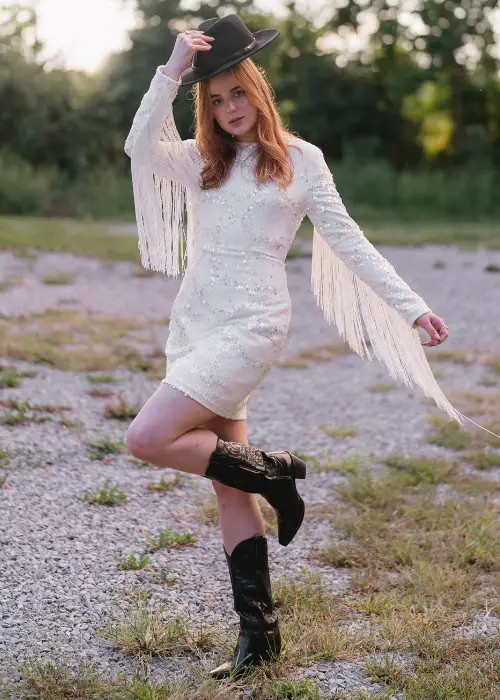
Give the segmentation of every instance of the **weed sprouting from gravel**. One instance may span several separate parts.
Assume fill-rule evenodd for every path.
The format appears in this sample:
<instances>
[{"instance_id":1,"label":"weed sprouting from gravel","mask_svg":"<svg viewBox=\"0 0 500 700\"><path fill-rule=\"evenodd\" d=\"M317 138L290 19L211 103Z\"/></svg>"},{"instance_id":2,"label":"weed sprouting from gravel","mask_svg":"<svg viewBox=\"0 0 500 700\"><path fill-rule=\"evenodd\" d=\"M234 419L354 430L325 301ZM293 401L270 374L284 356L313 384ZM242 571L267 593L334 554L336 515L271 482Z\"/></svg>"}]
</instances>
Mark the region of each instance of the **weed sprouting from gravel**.
<instances>
[{"instance_id":1,"label":"weed sprouting from gravel","mask_svg":"<svg viewBox=\"0 0 500 700\"><path fill-rule=\"evenodd\" d=\"M146 568L150 564L151 560L150 556L143 552L137 557L133 554L129 554L127 558L120 558L117 563L117 568L120 568L122 570L138 570Z\"/></svg>"},{"instance_id":2,"label":"weed sprouting from gravel","mask_svg":"<svg viewBox=\"0 0 500 700\"><path fill-rule=\"evenodd\" d=\"M183 481L184 481L181 473L177 471L173 479L167 479L162 475L160 480L158 482L152 481L148 483L145 487L148 491L153 492L172 492L178 486L182 485Z\"/></svg>"},{"instance_id":3,"label":"weed sprouting from gravel","mask_svg":"<svg viewBox=\"0 0 500 700\"><path fill-rule=\"evenodd\" d=\"M93 460L101 460L111 454L116 454L124 452L124 445L123 441L116 441L109 438L97 438L99 439L85 441L88 449L88 456Z\"/></svg>"},{"instance_id":4,"label":"weed sprouting from gravel","mask_svg":"<svg viewBox=\"0 0 500 700\"><path fill-rule=\"evenodd\" d=\"M99 375L87 375L87 381L92 384L115 383L117 379L112 375L108 375L103 374Z\"/></svg>"},{"instance_id":5,"label":"weed sprouting from gravel","mask_svg":"<svg viewBox=\"0 0 500 700\"><path fill-rule=\"evenodd\" d=\"M95 491L87 491L84 495L84 502L94 505L101 505L114 507L120 505L128 499L128 497L126 493L120 489L118 483L108 488L109 484L109 479L106 479L103 487Z\"/></svg>"},{"instance_id":6,"label":"weed sprouting from gravel","mask_svg":"<svg viewBox=\"0 0 500 700\"><path fill-rule=\"evenodd\" d=\"M150 552L154 552L160 549L169 548L173 548L185 546L191 546L195 544L198 538L192 533L180 533L172 532L169 530L163 530L157 538L149 538L146 551Z\"/></svg>"},{"instance_id":7,"label":"weed sprouting from gravel","mask_svg":"<svg viewBox=\"0 0 500 700\"><path fill-rule=\"evenodd\" d=\"M103 408L103 416L109 419L124 420L132 420L136 417L140 410L140 406L127 402L123 396L119 395L117 400L114 403L108 404Z\"/></svg>"}]
</instances>

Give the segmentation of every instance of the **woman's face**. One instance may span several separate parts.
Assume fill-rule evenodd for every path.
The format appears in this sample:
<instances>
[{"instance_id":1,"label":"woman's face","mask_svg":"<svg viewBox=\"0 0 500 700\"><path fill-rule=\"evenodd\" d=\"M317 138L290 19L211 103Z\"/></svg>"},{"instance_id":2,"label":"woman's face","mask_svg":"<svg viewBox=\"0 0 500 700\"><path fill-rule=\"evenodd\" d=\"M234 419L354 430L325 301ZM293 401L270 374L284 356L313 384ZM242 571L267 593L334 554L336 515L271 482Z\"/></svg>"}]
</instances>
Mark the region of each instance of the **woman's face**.
<instances>
[{"instance_id":1,"label":"woman's face","mask_svg":"<svg viewBox=\"0 0 500 700\"><path fill-rule=\"evenodd\" d=\"M255 140L256 136L255 126L257 118L257 110L250 102L244 90L240 88L234 75L228 70L218 74L209 80L209 94L214 118L221 128L238 140ZM237 121L232 122L235 118Z\"/></svg>"}]
</instances>

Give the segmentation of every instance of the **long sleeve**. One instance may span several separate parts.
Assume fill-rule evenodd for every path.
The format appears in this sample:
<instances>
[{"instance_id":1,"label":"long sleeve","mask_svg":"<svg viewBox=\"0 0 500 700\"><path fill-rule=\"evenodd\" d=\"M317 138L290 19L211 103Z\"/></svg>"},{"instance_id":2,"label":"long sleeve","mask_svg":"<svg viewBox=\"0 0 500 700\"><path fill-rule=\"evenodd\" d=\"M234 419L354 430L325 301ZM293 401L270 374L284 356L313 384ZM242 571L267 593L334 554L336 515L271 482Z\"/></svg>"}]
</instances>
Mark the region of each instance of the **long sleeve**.
<instances>
[{"instance_id":1,"label":"long sleeve","mask_svg":"<svg viewBox=\"0 0 500 700\"><path fill-rule=\"evenodd\" d=\"M413 291L409 286L396 272L392 264L382 256L364 234L358 225L349 215L339 195L331 173L319 148L316 154L308 174L308 182L306 198L306 212L317 232L338 257L389 305L397 311L411 324L421 315L431 310L422 298Z\"/></svg>"},{"instance_id":2,"label":"long sleeve","mask_svg":"<svg viewBox=\"0 0 500 700\"><path fill-rule=\"evenodd\" d=\"M198 186L200 162L193 139L181 141L173 116L172 104L181 83L162 73L159 65L135 116L123 149L130 156L134 200L138 230L138 243L143 266L175 277L186 268L189 251L193 242L193 231L191 190Z\"/></svg>"},{"instance_id":3,"label":"long sleeve","mask_svg":"<svg viewBox=\"0 0 500 700\"><path fill-rule=\"evenodd\" d=\"M418 332L413 324L419 316L431 309L397 274L394 268L374 247L349 215L339 195L321 150L312 144L308 145L302 176L305 180L304 197L304 211L314 225L311 283L315 297L327 321L335 323L341 335L356 353L371 360L372 356L369 346L377 358L386 365L392 378L402 380L408 387L419 386L425 395L433 398L438 406L459 422L459 414L446 398L435 380L423 349Z\"/></svg>"}]
</instances>

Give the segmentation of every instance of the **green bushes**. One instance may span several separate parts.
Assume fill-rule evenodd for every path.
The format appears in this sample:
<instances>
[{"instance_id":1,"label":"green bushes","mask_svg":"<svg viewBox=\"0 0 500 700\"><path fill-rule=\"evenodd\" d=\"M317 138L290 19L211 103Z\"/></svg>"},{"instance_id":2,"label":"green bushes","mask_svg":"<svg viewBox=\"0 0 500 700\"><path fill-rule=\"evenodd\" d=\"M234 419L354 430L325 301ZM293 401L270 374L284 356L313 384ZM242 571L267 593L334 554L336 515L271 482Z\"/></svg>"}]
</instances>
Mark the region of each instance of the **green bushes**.
<instances>
[{"instance_id":1,"label":"green bushes","mask_svg":"<svg viewBox=\"0 0 500 700\"><path fill-rule=\"evenodd\" d=\"M73 182L65 173L53 168L35 168L14 154L0 151L0 215L58 216L86 219L115 219L122 220L133 219L132 183L129 172L115 172L111 168L89 171Z\"/></svg>"},{"instance_id":2,"label":"green bushes","mask_svg":"<svg viewBox=\"0 0 500 700\"><path fill-rule=\"evenodd\" d=\"M427 168L397 172L385 161L348 156L344 161L330 164L339 192L351 215L362 223L393 222L433 222L494 221L500 219L500 173L490 165L477 163L452 170L434 170ZM116 171L110 168L89 171L74 181L55 169L36 169L13 154L0 153L0 215L60 216L86 219L133 220L134 216L130 170Z\"/></svg>"},{"instance_id":3,"label":"green bushes","mask_svg":"<svg viewBox=\"0 0 500 700\"><path fill-rule=\"evenodd\" d=\"M490 221L500 218L500 172L487 164L472 164L451 170L434 170L424 167L417 170L395 171L388 163L378 160L361 161L354 158L347 158L340 163L329 163L342 198L350 211L369 220L396 221L448 221L481 220ZM368 213L365 218L364 211Z\"/></svg>"}]
</instances>

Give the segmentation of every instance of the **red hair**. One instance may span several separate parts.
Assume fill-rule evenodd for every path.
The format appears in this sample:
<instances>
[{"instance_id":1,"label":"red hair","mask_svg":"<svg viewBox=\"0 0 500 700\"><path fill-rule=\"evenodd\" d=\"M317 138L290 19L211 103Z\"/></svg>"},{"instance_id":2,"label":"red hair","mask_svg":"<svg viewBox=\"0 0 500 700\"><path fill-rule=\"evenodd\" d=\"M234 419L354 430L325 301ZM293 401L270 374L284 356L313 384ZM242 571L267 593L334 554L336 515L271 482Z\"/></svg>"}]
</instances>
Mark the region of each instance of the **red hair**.
<instances>
[{"instance_id":1,"label":"red hair","mask_svg":"<svg viewBox=\"0 0 500 700\"><path fill-rule=\"evenodd\" d=\"M263 70L250 57L229 68L251 102L257 109L256 129L257 133L257 156L255 173L259 182L264 183L272 179L285 190L291 183L293 178L293 166L288 153L286 141L288 136L296 136L284 127L274 101L274 91ZM195 140L199 152L204 156L206 164L201 173L202 182L201 189L206 190L216 188L225 181L229 174L238 148L230 134L223 130L213 117L212 105L209 95L209 78L194 84L195 101L194 106L196 133Z\"/></svg>"}]
</instances>

